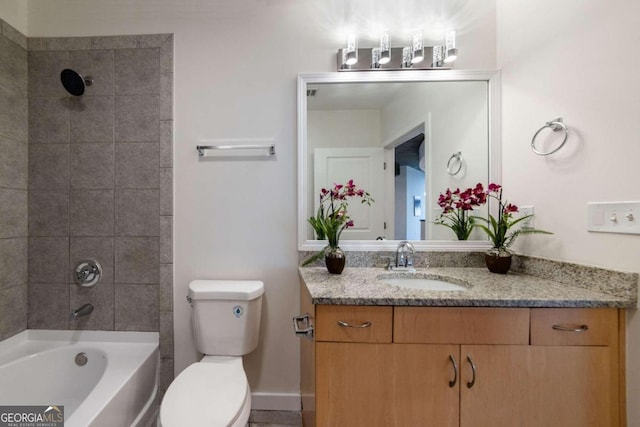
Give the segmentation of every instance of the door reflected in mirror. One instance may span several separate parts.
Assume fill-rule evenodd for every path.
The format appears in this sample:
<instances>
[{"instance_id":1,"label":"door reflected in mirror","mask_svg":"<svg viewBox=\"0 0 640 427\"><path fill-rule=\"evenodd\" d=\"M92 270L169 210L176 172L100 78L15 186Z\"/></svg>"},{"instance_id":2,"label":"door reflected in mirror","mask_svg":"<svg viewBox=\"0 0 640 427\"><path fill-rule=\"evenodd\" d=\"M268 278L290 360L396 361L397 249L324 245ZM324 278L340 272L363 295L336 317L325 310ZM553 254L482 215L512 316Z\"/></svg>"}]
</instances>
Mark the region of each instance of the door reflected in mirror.
<instances>
[{"instance_id":1,"label":"door reflected in mirror","mask_svg":"<svg viewBox=\"0 0 640 427\"><path fill-rule=\"evenodd\" d=\"M500 76L496 73L438 71L370 73L336 73L299 77L300 94L299 131L301 198L299 220L304 221L316 211L320 190L353 179L357 186L370 192L375 201L371 206L350 204L349 213L354 222L354 227L343 232L340 241L369 242L382 238L386 241L452 241L457 238L449 228L433 223L442 210L437 204L438 196L448 189L463 189L498 179L497 111L496 86ZM299 226L301 248L315 240L313 228L308 224ZM469 240L486 241L486 237L476 229ZM486 216L486 206L473 212L479 216Z\"/></svg>"}]
</instances>

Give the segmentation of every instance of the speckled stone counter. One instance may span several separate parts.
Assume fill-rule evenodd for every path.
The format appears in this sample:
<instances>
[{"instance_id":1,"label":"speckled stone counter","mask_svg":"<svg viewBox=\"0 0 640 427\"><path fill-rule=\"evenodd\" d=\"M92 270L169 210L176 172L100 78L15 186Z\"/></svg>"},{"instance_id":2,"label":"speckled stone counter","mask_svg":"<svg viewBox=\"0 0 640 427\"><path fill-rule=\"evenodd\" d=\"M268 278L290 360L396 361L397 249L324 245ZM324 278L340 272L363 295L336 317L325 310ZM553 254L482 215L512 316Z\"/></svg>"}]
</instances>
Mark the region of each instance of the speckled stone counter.
<instances>
[{"instance_id":1,"label":"speckled stone counter","mask_svg":"<svg viewBox=\"0 0 640 427\"><path fill-rule=\"evenodd\" d=\"M313 304L366 305L420 306L474 306L497 307L596 307L633 308L637 307L637 281L634 289L627 297L603 292L601 288L589 289L521 273L511 273L504 275L491 273L484 268L438 268L418 269L415 274L391 272L381 268L357 267L348 267L339 275L329 274L325 267L300 267L299 274L310 293ZM412 276L439 279L465 286L465 291L431 291L411 289L386 284L379 279L402 276Z\"/></svg>"}]
</instances>

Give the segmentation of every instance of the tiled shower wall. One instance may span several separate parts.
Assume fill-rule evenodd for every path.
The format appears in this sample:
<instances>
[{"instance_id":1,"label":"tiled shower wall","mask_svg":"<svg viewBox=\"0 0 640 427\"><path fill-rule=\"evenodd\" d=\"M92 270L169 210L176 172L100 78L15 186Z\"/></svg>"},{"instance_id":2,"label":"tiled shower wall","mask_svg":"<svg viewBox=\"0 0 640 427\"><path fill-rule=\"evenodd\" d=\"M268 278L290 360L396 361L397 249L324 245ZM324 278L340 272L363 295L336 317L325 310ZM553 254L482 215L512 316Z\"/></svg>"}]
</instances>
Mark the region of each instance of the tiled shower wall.
<instances>
[{"instance_id":1,"label":"tiled shower wall","mask_svg":"<svg viewBox=\"0 0 640 427\"><path fill-rule=\"evenodd\" d=\"M0 19L0 341L26 329L27 325L27 195L28 177L27 173L28 139L27 77L27 38Z\"/></svg>"},{"instance_id":2,"label":"tiled shower wall","mask_svg":"<svg viewBox=\"0 0 640 427\"><path fill-rule=\"evenodd\" d=\"M58 38L22 38L24 47L2 37L0 47L0 203L0 338L5 338L27 327L33 329L76 329L142 331L159 331L163 381L165 385L173 378L172 231L173 35ZM80 288L73 283L72 272L79 260L95 258L103 267L102 281L94 288ZM94 81L80 98L69 95L60 83L60 71L69 67ZM86 303L94 304L93 314L75 321L69 321L69 311Z\"/></svg>"}]
</instances>

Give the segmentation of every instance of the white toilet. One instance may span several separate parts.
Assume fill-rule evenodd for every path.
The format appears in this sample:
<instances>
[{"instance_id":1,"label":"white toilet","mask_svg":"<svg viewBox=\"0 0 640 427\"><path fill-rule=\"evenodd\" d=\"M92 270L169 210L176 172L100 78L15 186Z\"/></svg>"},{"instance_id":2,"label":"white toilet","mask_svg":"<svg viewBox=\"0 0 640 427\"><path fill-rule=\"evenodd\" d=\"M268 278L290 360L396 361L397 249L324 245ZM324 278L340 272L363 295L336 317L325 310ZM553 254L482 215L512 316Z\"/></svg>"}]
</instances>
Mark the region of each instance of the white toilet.
<instances>
[{"instance_id":1,"label":"white toilet","mask_svg":"<svg viewBox=\"0 0 640 427\"><path fill-rule=\"evenodd\" d=\"M258 344L261 313L261 305L264 286L261 281L195 280L189 284L189 300L192 308L191 315L197 350L205 355L202 360L189 366L175 378L164 395L160 410L160 422L163 427L243 427L247 424L251 407L251 395L242 362L242 356L254 350Z\"/></svg>"}]
</instances>

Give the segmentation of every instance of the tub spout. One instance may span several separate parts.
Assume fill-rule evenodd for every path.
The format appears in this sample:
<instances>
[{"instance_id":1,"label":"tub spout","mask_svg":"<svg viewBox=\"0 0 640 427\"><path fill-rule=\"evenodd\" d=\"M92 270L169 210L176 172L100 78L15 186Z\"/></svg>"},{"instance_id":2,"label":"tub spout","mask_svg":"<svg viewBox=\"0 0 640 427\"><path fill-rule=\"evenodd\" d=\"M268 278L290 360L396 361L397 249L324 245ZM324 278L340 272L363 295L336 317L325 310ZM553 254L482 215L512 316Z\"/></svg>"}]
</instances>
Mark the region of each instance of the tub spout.
<instances>
[{"instance_id":1,"label":"tub spout","mask_svg":"<svg viewBox=\"0 0 640 427\"><path fill-rule=\"evenodd\" d=\"M70 318L70 320L74 321L83 316L87 316L87 315L91 314L94 308L92 304L88 303L83 305L79 308L71 311Z\"/></svg>"}]
</instances>

